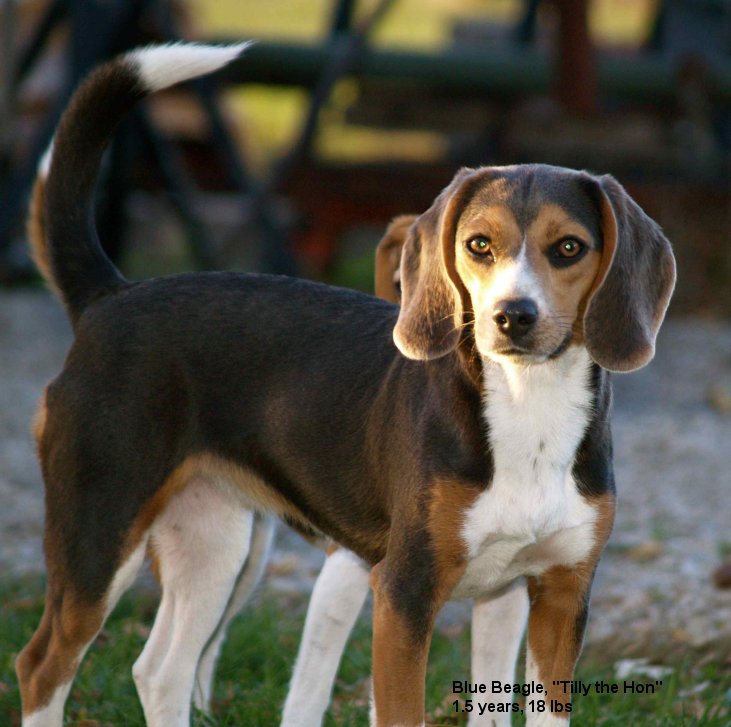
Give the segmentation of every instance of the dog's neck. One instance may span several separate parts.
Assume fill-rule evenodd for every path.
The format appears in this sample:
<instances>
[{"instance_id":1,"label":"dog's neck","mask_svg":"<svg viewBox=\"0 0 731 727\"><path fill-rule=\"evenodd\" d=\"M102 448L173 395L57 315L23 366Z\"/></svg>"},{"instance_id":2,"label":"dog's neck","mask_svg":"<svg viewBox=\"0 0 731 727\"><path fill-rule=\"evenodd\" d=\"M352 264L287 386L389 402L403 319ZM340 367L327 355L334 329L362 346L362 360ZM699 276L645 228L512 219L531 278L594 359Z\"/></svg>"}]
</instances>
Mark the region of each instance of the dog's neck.
<instances>
[{"instance_id":1,"label":"dog's neck","mask_svg":"<svg viewBox=\"0 0 731 727\"><path fill-rule=\"evenodd\" d=\"M575 345L566 349L560 356L537 363L523 363L518 359L512 359L505 357L500 360L496 360L486 357L482 357L483 383L486 394L501 384L505 387L511 399L517 402L534 395L542 389L557 386L571 387L574 382L588 382L591 360L586 348L582 345Z\"/></svg>"},{"instance_id":2,"label":"dog's neck","mask_svg":"<svg viewBox=\"0 0 731 727\"><path fill-rule=\"evenodd\" d=\"M497 470L503 467L514 469L520 462L534 458L538 462L550 462L550 466L564 473L568 470L589 422L594 396L591 383L591 360L584 346L572 346L558 358L527 366L510 361L500 363L490 360L483 360L483 411L487 423L490 443Z\"/></svg>"}]
</instances>

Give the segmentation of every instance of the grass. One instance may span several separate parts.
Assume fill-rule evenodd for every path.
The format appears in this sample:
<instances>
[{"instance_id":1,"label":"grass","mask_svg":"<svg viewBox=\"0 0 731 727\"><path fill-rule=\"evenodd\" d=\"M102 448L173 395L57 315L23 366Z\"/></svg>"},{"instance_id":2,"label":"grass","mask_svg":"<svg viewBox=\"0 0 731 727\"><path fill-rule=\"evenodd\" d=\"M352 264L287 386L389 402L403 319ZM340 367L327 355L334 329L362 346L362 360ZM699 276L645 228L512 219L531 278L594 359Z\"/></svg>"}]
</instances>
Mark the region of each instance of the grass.
<instances>
[{"instance_id":1,"label":"grass","mask_svg":"<svg viewBox=\"0 0 731 727\"><path fill-rule=\"evenodd\" d=\"M194 716L194 727L265 726L277 724L298 642L304 616L305 600L265 594L234 623L218 669L214 717ZM730 664L687 662L677 663L654 694L623 694L623 682L613 679L611 665L581 663L576 678L591 684L599 680L618 685L618 694L595 694L574 697L573 724L630 727L636 725L725 727L731 723L731 668ZM154 595L137 591L123 599L85 659L71 693L66 712L66 723L86 727L119 726L132 727L144 724L131 677L131 665L141 650L157 605ZM19 699L13 668L14 657L32 633L40 617L43 603L42 583L37 579L4 579L0 588L0 724L9 727L20 724ZM469 629L454 625L438 630L433 640L427 686L427 708L431 725L465 725L466 713L454 714L451 680L468 678ZM368 722L368 675L370 664L370 626L361 618L344 657L326 725L366 726ZM513 725L524 725L524 717L518 715ZM626 681L644 682L640 677L630 677Z\"/></svg>"}]
</instances>

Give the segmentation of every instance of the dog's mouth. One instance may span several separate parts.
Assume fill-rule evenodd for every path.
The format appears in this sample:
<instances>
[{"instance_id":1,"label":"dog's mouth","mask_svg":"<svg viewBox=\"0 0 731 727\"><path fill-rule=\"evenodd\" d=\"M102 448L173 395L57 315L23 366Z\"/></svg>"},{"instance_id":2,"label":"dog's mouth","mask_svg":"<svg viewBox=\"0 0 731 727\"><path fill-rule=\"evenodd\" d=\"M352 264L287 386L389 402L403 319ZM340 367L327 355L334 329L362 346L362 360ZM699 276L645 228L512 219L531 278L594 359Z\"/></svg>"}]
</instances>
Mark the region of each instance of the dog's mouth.
<instances>
[{"instance_id":1,"label":"dog's mouth","mask_svg":"<svg viewBox=\"0 0 731 727\"><path fill-rule=\"evenodd\" d=\"M569 347L573 339L573 332L569 330L560 330L553 326L541 325L536 325L534 329L521 336L509 336L497 330L490 319L486 326L475 325L475 341L477 348L481 355L499 362L511 361L518 365L531 365L556 359L562 355Z\"/></svg>"},{"instance_id":2,"label":"dog's mouth","mask_svg":"<svg viewBox=\"0 0 731 727\"><path fill-rule=\"evenodd\" d=\"M556 359L566 351L570 344L573 336L569 334L557 345L546 350L546 347L537 345L521 345L515 342L504 343L493 346L488 354L490 357L511 359L524 363L538 363L544 361Z\"/></svg>"},{"instance_id":3,"label":"dog's mouth","mask_svg":"<svg viewBox=\"0 0 731 727\"><path fill-rule=\"evenodd\" d=\"M536 352L526 348L515 346L501 348L495 349L494 348L493 353L500 356L532 356L536 355Z\"/></svg>"}]
</instances>

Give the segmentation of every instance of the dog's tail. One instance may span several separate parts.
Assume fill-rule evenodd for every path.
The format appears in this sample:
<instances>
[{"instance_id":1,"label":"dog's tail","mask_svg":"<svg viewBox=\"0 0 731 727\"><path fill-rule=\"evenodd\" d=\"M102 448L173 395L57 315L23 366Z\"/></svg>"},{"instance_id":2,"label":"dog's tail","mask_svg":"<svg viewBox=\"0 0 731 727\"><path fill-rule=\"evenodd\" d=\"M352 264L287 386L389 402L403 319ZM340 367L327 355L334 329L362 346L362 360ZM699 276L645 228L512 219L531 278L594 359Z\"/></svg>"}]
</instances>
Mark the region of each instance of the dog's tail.
<instances>
[{"instance_id":1,"label":"dog's tail","mask_svg":"<svg viewBox=\"0 0 731 727\"><path fill-rule=\"evenodd\" d=\"M64 303L74 324L86 306L95 299L129 284L105 254L99 242L95 225L93 203L94 189L103 152L117 125L134 104L151 93L219 69L241 55L248 43L223 47L194 44L178 44L146 47L124 54L93 71L76 92L61 119L54 138L40 164L32 195L28 231L34 258L42 274Z\"/></svg>"}]
</instances>

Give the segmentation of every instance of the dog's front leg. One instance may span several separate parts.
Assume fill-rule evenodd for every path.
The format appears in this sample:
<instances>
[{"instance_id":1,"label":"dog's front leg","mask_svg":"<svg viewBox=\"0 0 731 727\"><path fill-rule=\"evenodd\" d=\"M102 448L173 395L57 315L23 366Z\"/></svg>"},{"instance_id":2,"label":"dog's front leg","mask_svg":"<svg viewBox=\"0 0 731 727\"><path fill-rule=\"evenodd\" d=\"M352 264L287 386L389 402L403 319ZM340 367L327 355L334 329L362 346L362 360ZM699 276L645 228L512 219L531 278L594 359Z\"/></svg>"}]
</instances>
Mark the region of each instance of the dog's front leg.
<instances>
[{"instance_id":1,"label":"dog's front leg","mask_svg":"<svg viewBox=\"0 0 731 727\"><path fill-rule=\"evenodd\" d=\"M384 569L383 564L379 564L371 571L371 582L374 595L373 624L373 701L371 719L371 727L393 727L400 724L406 727L417 727L424 724L425 679L428 654L433 625L433 615L424 610L418 614L407 611L395 592L395 579Z\"/></svg>"},{"instance_id":2,"label":"dog's front leg","mask_svg":"<svg viewBox=\"0 0 731 727\"><path fill-rule=\"evenodd\" d=\"M545 694L535 694L526 699L527 727L564 727L569 723L572 709L571 690L560 683L571 682L576 662L580 653L588 615L589 596L595 570L613 525L615 506L613 493L609 491L592 501L597 513L593 534L594 544L587 558L573 567L555 566L538 576L527 579L530 605L528 627L526 681L541 683Z\"/></svg>"},{"instance_id":3,"label":"dog's front leg","mask_svg":"<svg viewBox=\"0 0 731 727\"><path fill-rule=\"evenodd\" d=\"M371 583L374 595L373 620L373 700L371 722L375 727L415 727L423 725L425 720L425 679L428 655L435 617L463 571L459 566L447 569L435 567L431 555L419 552L394 560L396 564L385 559L371 570Z\"/></svg>"},{"instance_id":4,"label":"dog's front leg","mask_svg":"<svg viewBox=\"0 0 731 727\"><path fill-rule=\"evenodd\" d=\"M589 569L555 566L540 576L528 579L528 590L530 601L526 673L526 682L538 682L543 688L543 692L526 697L527 726L532 727L564 727L569 723L572 709L570 688L564 689L563 683L572 681L576 662L580 653L588 611L589 592L594 568Z\"/></svg>"}]
</instances>

